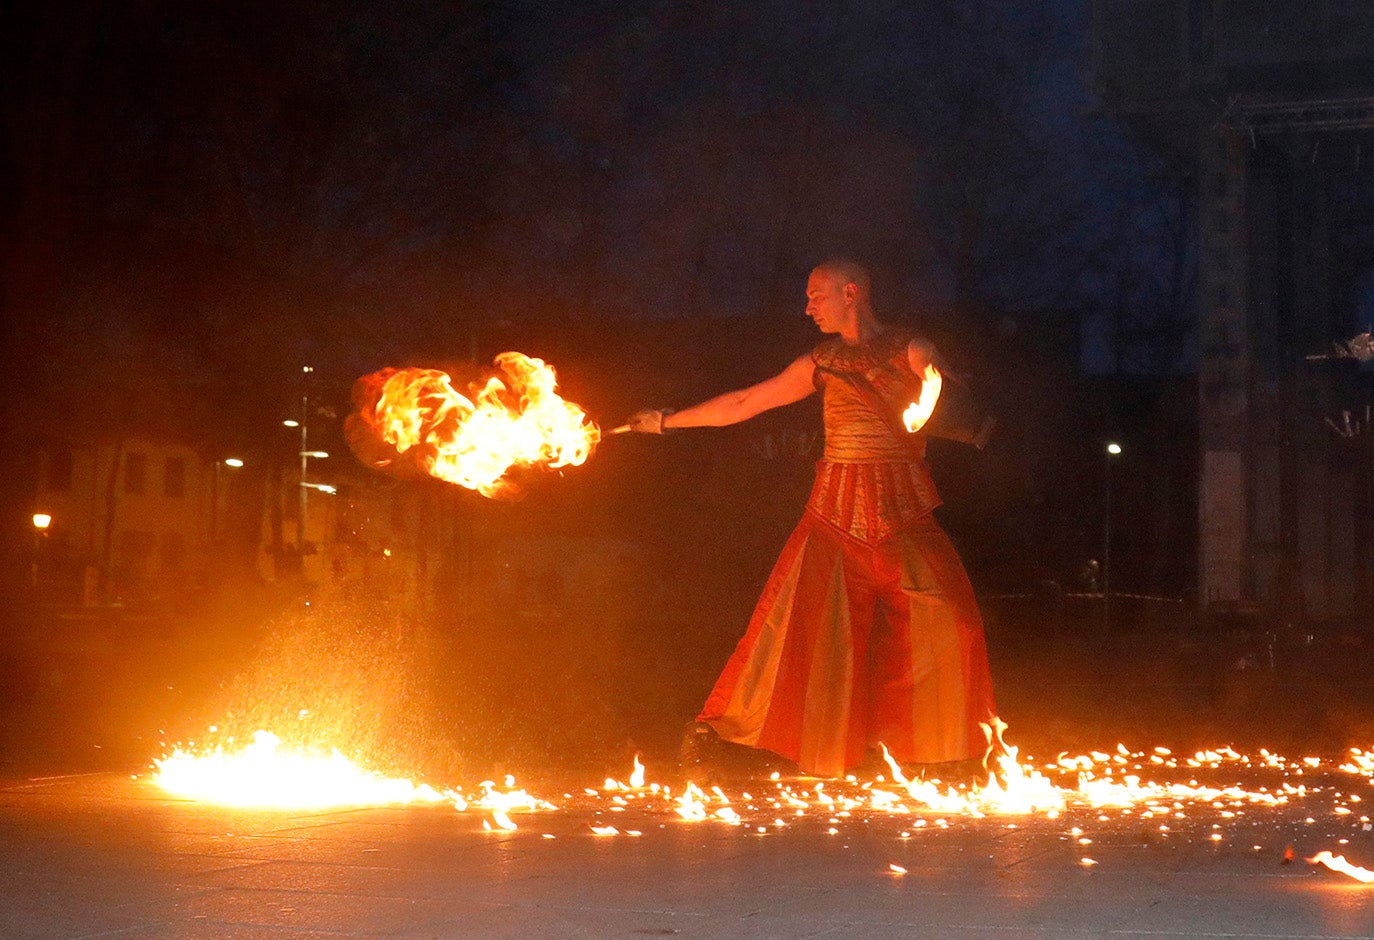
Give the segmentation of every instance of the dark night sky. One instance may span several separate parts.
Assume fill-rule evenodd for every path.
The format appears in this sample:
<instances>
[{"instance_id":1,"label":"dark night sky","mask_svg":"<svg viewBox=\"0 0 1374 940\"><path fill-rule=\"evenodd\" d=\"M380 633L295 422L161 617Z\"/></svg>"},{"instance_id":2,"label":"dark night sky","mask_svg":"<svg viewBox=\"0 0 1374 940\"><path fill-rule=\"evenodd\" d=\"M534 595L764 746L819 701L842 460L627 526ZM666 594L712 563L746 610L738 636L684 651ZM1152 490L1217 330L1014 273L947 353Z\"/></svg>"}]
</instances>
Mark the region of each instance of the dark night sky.
<instances>
[{"instance_id":1,"label":"dark night sky","mask_svg":"<svg viewBox=\"0 0 1374 940\"><path fill-rule=\"evenodd\" d=\"M694 4L642 1L556 5L536 2L217 4L62 2L11 13L5 110L7 313L36 362L149 358L213 376L313 360L368 367L391 352L440 349L467 321L795 315L806 269L829 253L857 254L876 268L881 310L896 320L948 316L946 310L1084 312L1095 365L1123 351L1125 368L1161 369L1177 354L1182 206L1117 127L1096 113L1084 85L1086 4L1080 0L1017 3L917 2ZM1152 317L1165 310L1161 344L1114 351L1102 324Z\"/></svg>"},{"instance_id":2,"label":"dark night sky","mask_svg":"<svg viewBox=\"0 0 1374 940\"><path fill-rule=\"evenodd\" d=\"M165 417L190 387L214 420L187 419L236 447L275 425L307 362L342 401L353 378L386 365L443 365L481 350L473 337L504 323L512 336L559 330L604 353L599 372L580 376L599 420L761 378L813 339L801 317L805 272L829 254L856 255L874 267L879 316L916 325L982 355L1018 425L980 465L994 499L969 484L965 501L999 526L986 541L1019 552L1003 530L1036 531L1061 478L1092 479L1116 401L1080 389L1076 370L1170 374L1189 369L1190 218L1181 187L1097 107L1087 88L1087 0L796 2L409 2L187 3L30 0L6 7L0 50L9 72L0 100L0 246L7 427L26 428L26 464L7 474L15 505L27 504L41 434L64 428L63 401L78 402L92 428L107 430L139 409ZM669 341L648 342L645 325L666 321L703 348L688 350L701 373L671 389L654 377L682 366ZM1158 425L1176 415L1147 397L1121 406ZM1036 352L1015 319L1057 338ZM1061 533L1091 543L1092 512ZM1142 497L1142 517L1160 518L1164 497ZM701 329L711 317L735 318L732 330ZM791 347L775 350L763 337L786 335Z\"/></svg>"}]
</instances>

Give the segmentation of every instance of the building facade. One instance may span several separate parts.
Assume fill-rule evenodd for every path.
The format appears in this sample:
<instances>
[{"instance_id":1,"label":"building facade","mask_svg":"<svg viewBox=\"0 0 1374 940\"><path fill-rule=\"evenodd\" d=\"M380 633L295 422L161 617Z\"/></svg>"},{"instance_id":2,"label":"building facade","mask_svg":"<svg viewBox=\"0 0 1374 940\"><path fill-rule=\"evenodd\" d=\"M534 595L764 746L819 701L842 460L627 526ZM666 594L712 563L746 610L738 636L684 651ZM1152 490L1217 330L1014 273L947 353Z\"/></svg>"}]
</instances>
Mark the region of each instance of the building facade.
<instances>
[{"instance_id":1,"label":"building facade","mask_svg":"<svg viewBox=\"0 0 1374 940\"><path fill-rule=\"evenodd\" d=\"M1095 0L1092 9L1092 82L1105 105L1192 188L1199 274L1195 290L1199 335L1199 601L1207 608L1261 609L1286 624L1365 617L1374 605L1374 542L1359 521L1374 509L1374 448L1369 431L1370 373L1333 345L1369 330L1374 312L1374 4L1321 0L1283 4L1256 0Z\"/></svg>"},{"instance_id":2,"label":"building facade","mask_svg":"<svg viewBox=\"0 0 1374 940\"><path fill-rule=\"evenodd\" d=\"M34 500L35 513L50 518L46 528L35 533L34 580L45 595L62 599L81 598L85 603L134 602L152 598L201 577L217 535L228 483L222 463L208 460L187 444L132 436L118 441L49 445L40 453L40 484Z\"/></svg>"}]
</instances>

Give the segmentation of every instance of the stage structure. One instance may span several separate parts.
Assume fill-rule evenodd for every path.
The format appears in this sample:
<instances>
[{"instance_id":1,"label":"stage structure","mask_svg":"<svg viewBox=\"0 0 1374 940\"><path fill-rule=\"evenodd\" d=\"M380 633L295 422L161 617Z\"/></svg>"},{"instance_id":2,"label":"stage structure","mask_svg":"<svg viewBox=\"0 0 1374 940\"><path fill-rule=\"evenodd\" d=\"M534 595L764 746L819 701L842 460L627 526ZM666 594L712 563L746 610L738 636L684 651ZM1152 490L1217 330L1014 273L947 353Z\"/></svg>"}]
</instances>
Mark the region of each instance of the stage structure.
<instances>
[{"instance_id":1,"label":"stage structure","mask_svg":"<svg viewBox=\"0 0 1374 940\"><path fill-rule=\"evenodd\" d=\"M1194 199L1198 365L1199 604L1212 611L1259 612L1281 627L1366 618L1374 605L1374 435L1334 433L1346 411L1363 420L1374 383L1370 365L1354 357L1308 358L1369 330L1374 316L1374 3L1322 0L1280 4L1264 0L1093 0L1091 83L1103 104L1186 180Z\"/></svg>"}]
</instances>

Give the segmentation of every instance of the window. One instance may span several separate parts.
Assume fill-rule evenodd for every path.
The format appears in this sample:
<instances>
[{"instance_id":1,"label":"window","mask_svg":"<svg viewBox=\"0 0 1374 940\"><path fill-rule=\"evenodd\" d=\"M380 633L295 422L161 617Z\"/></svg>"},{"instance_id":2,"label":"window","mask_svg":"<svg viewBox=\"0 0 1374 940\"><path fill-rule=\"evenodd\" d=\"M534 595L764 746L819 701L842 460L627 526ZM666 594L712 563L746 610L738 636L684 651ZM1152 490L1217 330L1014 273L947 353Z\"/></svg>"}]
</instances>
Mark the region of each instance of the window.
<instances>
[{"instance_id":1,"label":"window","mask_svg":"<svg viewBox=\"0 0 1374 940\"><path fill-rule=\"evenodd\" d=\"M45 479L45 489L50 492L68 492L72 489L74 460L71 451L63 449L48 451Z\"/></svg>"},{"instance_id":2,"label":"window","mask_svg":"<svg viewBox=\"0 0 1374 940\"><path fill-rule=\"evenodd\" d=\"M163 481L164 485L163 496L177 498L185 496L186 461L181 457L167 457L165 461Z\"/></svg>"},{"instance_id":3,"label":"window","mask_svg":"<svg viewBox=\"0 0 1374 940\"><path fill-rule=\"evenodd\" d=\"M124 492L128 494L143 494L146 489L146 468L147 462L146 455L139 453L129 453L124 455Z\"/></svg>"}]
</instances>

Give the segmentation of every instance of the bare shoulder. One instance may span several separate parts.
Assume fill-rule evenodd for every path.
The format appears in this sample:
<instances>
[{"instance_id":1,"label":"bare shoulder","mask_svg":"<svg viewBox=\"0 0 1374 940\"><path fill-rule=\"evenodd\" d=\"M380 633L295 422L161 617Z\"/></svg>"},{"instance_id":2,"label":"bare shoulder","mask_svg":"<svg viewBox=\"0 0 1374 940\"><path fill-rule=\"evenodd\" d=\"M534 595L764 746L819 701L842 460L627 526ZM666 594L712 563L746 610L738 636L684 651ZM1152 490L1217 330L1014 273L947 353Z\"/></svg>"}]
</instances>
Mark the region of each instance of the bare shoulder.
<instances>
[{"instance_id":1,"label":"bare shoulder","mask_svg":"<svg viewBox=\"0 0 1374 940\"><path fill-rule=\"evenodd\" d=\"M907 354L908 360L913 370L918 371L924 369L926 365L933 364L937 358L938 354L934 343L926 337L917 335L913 337L907 344Z\"/></svg>"},{"instance_id":2,"label":"bare shoulder","mask_svg":"<svg viewBox=\"0 0 1374 940\"><path fill-rule=\"evenodd\" d=\"M799 381L810 383L815 372L816 364L813 354L809 352L796 357L779 376L786 380Z\"/></svg>"}]
</instances>

